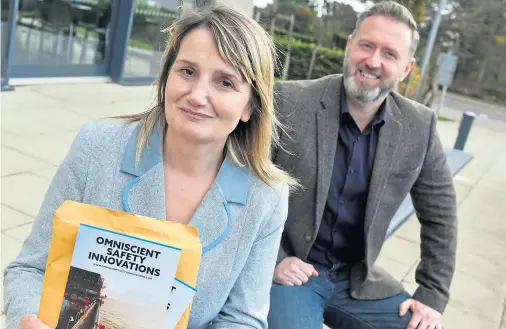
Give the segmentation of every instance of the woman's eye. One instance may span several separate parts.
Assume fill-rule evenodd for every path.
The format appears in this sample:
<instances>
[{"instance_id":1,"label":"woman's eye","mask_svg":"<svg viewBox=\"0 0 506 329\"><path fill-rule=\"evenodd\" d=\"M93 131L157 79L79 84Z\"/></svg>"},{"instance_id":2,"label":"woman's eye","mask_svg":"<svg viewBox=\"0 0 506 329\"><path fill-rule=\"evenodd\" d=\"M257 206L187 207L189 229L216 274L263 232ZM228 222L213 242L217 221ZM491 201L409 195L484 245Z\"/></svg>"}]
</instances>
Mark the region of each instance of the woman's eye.
<instances>
[{"instance_id":1,"label":"woman's eye","mask_svg":"<svg viewBox=\"0 0 506 329\"><path fill-rule=\"evenodd\" d=\"M181 71L186 75L190 76L191 75L194 73L193 70L187 68L183 68Z\"/></svg>"},{"instance_id":2,"label":"woman's eye","mask_svg":"<svg viewBox=\"0 0 506 329\"><path fill-rule=\"evenodd\" d=\"M233 87L233 85L230 81L226 80L222 80L221 82L222 86L228 88Z\"/></svg>"}]
</instances>

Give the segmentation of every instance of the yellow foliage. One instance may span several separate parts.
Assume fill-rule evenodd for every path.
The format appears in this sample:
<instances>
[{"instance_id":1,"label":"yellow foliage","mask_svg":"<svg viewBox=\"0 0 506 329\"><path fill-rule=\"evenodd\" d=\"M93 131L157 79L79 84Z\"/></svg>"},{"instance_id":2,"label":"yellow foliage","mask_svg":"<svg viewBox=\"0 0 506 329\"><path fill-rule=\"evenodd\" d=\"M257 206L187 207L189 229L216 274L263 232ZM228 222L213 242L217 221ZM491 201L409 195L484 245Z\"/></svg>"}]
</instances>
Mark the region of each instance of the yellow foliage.
<instances>
[{"instance_id":1,"label":"yellow foliage","mask_svg":"<svg viewBox=\"0 0 506 329\"><path fill-rule=\"evenodd\" d=\"M309 16L311 15L311 11L307 8L303 7L297 7L296 10L296 14L302 16Z\"/></svg>"},{"instance_id":2,"label":"yellow foliage","mask_svg":"<svg viewBox=\"0 0 506 329\"><path fill-rule=\"evenodd\" d=\"M494 36L495 39L498 43L502 44L506 44L506 36Z\"/></svg>"},{"instance_id":3,"label":"yellow foliage","mask_svg":"<svg viewBox=\"0 0 506 329\"><path fill-rule=\"evenodd\" d=\"M407 96L409 98L415 97L414 96L416 89L421 77L420 70L418 66L414 66L412 70L411 84L410 84ZM407 85L410 79L409 75L403 82L399 83L398 88L398 92L403 95L404 95Z\"/></svg>"}]
</instances>

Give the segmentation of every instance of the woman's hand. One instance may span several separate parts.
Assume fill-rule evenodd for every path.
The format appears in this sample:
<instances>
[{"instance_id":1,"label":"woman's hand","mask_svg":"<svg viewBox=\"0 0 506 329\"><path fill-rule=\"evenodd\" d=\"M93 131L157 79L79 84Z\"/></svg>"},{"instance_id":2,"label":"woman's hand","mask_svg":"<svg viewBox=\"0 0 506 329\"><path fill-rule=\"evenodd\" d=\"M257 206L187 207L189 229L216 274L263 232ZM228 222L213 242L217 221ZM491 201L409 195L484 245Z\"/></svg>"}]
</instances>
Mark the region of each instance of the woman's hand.
<instances>
[{"instance_id":1,"label":"woman's hand","mask_svg":"<svg viewBox=\"0 0 506 329\"><path fill-rule=\"evenodd\" d=\"M38 319L36 315L30 314L26 315L24 315L21 319L19 324L18 329L51 329L51 328L47 326Z\"/></svg>"}]
</instances>

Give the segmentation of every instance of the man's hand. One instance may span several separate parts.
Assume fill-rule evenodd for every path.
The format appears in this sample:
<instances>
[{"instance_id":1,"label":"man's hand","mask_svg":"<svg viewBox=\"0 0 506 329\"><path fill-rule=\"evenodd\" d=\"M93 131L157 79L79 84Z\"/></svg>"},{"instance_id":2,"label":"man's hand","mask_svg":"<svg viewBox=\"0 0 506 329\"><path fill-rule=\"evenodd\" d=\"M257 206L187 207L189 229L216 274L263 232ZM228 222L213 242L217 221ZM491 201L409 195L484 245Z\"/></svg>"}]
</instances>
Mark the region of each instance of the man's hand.
<instances>
[{"instance_id":1,"label":"man's hand","mask_svg":"<svg viewBox=\"0 0 506 329\"><path fill-rule=\"evenodd\" d=\"M47 326L42 322L36 316L32 314L27 314L29 315L24 315L21 319L19 324L18 329L51 329L51 328Z\"/></svg>"},{"instance_id":2,"label":"man's hand","mask_svg":"<svg viewBox=\"0 0 506 329\"><path fill-rule=\"evenodd\" d=\"M312 265L304 262L296 257L287 257L282 260L276 267L274 273L274 281L282 285L294 286L295 285L299 286L308 281L309 277L314 276L318 276L318 273Z\"/></svg>"},{"instance_id":3,"label":"man's hand","mask_svg":"<svg viewBox=\"0 0 506 329\"><path fill-rule=\"evenodd\" d=\"M420 302L413 299L409 299L400 305L400 317L404 316L410 309L413 313L413 315L407 329L443 329L442 324L442 315L437 311L427 306Z\"/></svg>"}]
</instances>

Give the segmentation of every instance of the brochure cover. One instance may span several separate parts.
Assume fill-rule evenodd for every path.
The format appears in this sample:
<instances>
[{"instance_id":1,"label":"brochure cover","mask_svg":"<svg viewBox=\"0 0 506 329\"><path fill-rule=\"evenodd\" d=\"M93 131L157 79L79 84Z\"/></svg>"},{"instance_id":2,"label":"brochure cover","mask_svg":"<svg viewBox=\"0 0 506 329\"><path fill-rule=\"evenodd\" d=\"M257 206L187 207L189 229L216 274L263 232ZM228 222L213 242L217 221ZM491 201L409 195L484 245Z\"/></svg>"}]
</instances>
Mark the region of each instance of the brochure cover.
<instances>
[{"instance_id":1,"label":"brochure cover","mask_svg":"<svg viewBox=\"0 0 506 329\"><path fill-rule=\"evenodd\" d=\"M175 278L173 285L171 289L171 295L168 303L167 304L167 311L165 323L165 329L171 329L175 328L179 320L192 300L196 292L195 288L182 281L177 278Z\"/></svg>"},{"instance_id":2,"label":"brochure cover","mask_svg":"<svg viewBox=\"0 0 506 329\"><path fill-rule=\"evenodd\" d=\"M57 329L106 329L166 329L167 303L170 299L175 276L182 249L80 223L72 257L71 266L65 290L64 299L58 323Z\"/></svg>"}]
</instances>

